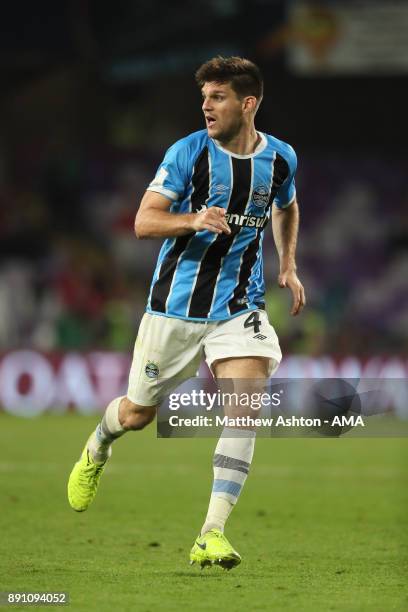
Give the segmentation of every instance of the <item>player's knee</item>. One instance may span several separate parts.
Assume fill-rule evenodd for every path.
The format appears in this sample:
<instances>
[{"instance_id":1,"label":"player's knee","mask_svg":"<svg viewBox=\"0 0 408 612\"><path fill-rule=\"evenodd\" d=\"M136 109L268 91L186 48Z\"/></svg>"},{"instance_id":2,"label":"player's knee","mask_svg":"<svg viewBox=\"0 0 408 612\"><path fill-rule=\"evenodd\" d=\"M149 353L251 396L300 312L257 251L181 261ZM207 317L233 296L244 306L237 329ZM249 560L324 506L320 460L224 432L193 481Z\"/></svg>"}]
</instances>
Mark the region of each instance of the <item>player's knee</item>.
<instances>
[{"instance_id":1,"label":"player's knee","mask_svg":"<svg viewBox=\"0 0 408 612\"><path fill-rule=\"evenodd\" d=\"M126 397L121 401L120 410L120 421L125 430L141 430L154 420L156 413L156 407L154 406L145 407L135 404Z\"/></svg>"}]
</instances>

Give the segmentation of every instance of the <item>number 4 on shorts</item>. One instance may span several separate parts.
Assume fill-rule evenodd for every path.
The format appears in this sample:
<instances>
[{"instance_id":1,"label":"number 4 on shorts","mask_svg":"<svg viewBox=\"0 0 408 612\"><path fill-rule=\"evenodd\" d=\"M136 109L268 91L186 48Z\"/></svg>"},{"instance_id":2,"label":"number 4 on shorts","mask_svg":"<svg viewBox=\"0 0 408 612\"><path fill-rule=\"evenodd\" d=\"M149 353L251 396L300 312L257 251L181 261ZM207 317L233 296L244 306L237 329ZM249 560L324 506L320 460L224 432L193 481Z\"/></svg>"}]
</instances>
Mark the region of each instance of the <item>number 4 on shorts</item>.
<instances>
[{"instance_id":1,"label":"number 4 on shorts","mask_svg":"<svg viewBox=\"0 0 408 612\"><path fill-rule=\"evenodd\" d=\"M244 324L244 328L253 327L254 329L255 334L259 333L261 322L259 318L259 312L255 311L253 311L245 321Z\"/></svg>"}]
</instances>

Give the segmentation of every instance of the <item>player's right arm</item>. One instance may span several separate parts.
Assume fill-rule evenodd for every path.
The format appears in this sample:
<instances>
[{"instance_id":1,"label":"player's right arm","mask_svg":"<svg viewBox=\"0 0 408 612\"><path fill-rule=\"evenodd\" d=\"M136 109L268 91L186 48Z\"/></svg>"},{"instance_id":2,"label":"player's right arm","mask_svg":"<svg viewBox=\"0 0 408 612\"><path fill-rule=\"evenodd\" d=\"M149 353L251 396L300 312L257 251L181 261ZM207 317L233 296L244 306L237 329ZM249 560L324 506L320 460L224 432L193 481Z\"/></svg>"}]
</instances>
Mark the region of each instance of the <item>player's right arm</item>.
<instances>
[{"instance_id":1,"label":"player's right arm","mask_svg":"<svg viewBox=\"0 0 408 612\"><path fill-rule=\"evenodd\" d=\"M231 231L225 219L225 210L219 207L213 206L200 212L192 213L174 213L169 210L172 203L170 199L160 193L149 190L145 192L135 219L135 231L136 237L140 239L149 238L161 238L176 237L204 230L207 230L217 234L225 233L230 235Z\"/></svg>"},{"instance_id":2,"label":"player's right arm","mask_svg":"<svg viewBox=\"0 0 408 612\"><path fill-rule=\"evenodd\" d=\"M135 231L137 238L166 238L177 237L205 230L218 234L231 232L225 218L225 209L215 206L207 208L199 212L188 213L179 211L177 204L184 199L188 188L191 183L194 164L205 143L206 133L200 131L178 141L168 149L162 162L159 167L153 180L145 192L135 219Z\"/></svg>"}]
</instances>

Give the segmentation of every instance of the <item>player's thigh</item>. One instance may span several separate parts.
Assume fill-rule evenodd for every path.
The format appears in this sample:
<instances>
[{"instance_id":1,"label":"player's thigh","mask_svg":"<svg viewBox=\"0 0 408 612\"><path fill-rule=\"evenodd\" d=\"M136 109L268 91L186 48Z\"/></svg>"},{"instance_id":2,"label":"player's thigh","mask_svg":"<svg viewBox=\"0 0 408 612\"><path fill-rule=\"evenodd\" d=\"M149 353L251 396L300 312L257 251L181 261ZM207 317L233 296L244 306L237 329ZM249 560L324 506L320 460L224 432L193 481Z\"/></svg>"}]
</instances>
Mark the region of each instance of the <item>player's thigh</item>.
<instances>
[{"instance_id":1,"label":"player's thigh","mask_svg":"<svg viewBox=\"0 0 408 612\"><path fill-rule=\"evenodd\" d=\"M224 414L232 418L250 416L258 416L258 408L253 408L254 405L259 407L259 400L262 394L267 392L268 386L269 359L266 357L234 357L217 360L213 363L213 369L217 382L218 387L222 393L223 401Z\"/></svg>"},{"instance_id":2,"label":"player's thigh","mask_svg":"<svg viewBox=\"0 0 408 612\"><path fill-rule=\"evenodd\" d=\"M269 367L269 357L228 357L215 360L212 364L212 369L217 379L227 378L236 379L265 379L268 377Z\"/></svg>"},{"instance_id":3,"label":"player's thigh","mask_svg":"<svg viewBox=\"0 0 408 612\"><path fill-rule=\"evenodd\" d=\"M258 416L258 410L252 406L259 406L259 399L263 393L267 392L269 375L277 368L281 358L281 353L277 337L273 328L269 323L266 313L262 311L255 311L225 322L218 324L214 331L206 338L205 351L207 362L211 368L223 397L224 414L233 418L249 416L253 417Z\"/></svg>"},{"instance_id":4,"label":"player's thigh","mask_svg":"<svg viewBox=\"0 0 408 612\"><path fill-rule=\"evenodd\" d=\"M256 310L225 321L220 322L204 339L204 350L207 363L216 378L260 378L271 376L278 368L282 355L277 335L273 327L269 322L267 314L264 310Z\"/></svg>"},{"instance_id":5,"label":"player's thigh","mask_svg":"<svg viewBox=\"0 0 408 612\"><path fill-rule=\"evenodd\" d=\"M201 326L193 326L191 322L178 319L144 313L136 340L130 373L127 397L133 404L145 407L154 407L160 405L166 395L183 381L195 375L202 356Z\"/></svg>"}]
</instances>

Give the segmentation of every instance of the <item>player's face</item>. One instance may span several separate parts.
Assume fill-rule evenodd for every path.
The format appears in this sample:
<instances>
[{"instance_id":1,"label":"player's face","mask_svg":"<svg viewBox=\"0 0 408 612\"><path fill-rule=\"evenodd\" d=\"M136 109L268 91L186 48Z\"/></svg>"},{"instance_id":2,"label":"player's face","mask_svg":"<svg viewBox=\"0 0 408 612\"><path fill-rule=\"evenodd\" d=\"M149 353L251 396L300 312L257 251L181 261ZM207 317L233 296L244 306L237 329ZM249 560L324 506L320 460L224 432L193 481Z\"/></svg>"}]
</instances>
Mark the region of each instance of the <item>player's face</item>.
<instances>
[{"instance_id":1,"label":"player's face","mask_svg":"<svg viewBox=\"0 0 408 612\"><path fill-rule=\"evenodd\" d=\"M204 84L202 89L203 103L202 107L205 117L208 134L210 137L222 141L227 141L234 137L240 130L244 122L243 100L239 98L229 83L223 83L209 82Z\"/></svg>"}]
</instances>

